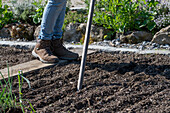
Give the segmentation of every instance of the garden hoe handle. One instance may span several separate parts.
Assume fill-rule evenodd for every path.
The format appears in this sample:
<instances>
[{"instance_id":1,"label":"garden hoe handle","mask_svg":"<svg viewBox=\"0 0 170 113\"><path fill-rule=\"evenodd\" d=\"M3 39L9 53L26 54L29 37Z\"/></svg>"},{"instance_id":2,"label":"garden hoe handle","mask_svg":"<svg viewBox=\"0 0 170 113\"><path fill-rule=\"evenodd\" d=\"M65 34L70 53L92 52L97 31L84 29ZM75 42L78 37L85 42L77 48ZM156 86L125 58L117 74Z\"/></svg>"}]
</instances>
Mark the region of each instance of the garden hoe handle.
<instances>
[{"instance_id":1,"label":"garden hoe handle","mask_svg":"<svg viewBox=\"0 0 170 113\"><path fill-rule=\"evenodd\" d=\"M77 89L78 87L78 92L82 87L84 74L86 62L87 53L89 41L91 28L92 21L93 15L94 10L95 0L91 0L89 12L87 25L86 29L86 33L85 37L83 50L81 64L79 76L78 84Z\"/></svg>"}]
</instances>

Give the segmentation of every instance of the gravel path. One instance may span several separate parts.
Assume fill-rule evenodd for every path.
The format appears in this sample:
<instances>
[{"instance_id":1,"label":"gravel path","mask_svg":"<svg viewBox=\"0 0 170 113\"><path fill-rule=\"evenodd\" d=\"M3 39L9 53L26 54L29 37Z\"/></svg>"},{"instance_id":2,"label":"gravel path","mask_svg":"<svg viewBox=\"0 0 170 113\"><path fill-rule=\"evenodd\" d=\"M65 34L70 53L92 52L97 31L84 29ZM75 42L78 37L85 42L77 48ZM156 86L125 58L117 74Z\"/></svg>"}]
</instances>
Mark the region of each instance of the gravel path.
<instances>
[{"instance_id":1,"label":"gravel path","mask_svg":"<svg viewBox=\"0 0 170 113\"><path fill-rule=\"evenodd\" d=\"M170 46L168 45L165 46L156 44L157 45L153 46L154 44L155 43L151 44L148 42L145 43L147 44L141 43L134 45L135 44L130 45L132 44L120 44L120 43L114 47L110 45L110 43L112 44L115 42L111 41L105 41L101 42L97 42L93 44L89 45L88 49L89 48L90 49L110 52L117 51L125 52L130 51L128 52L133 52L141 54L148 54L152 53L159 54L166 54L170 55ZM19 48L23 48L28 49L28 48L33 49L36 43L35 41L30 42L26 42L10 41L4 41L6 40L2 41L0 39L0 46L7 46ZM64 44L66 48L75 48L73 49L77 48L82 49L83 47L83 45L78 44L74 44L64 42L66 43ZM142 47L143 49L139 48ZM157 49L158 48L160 49Z\"/></svg>"}]
</instances>

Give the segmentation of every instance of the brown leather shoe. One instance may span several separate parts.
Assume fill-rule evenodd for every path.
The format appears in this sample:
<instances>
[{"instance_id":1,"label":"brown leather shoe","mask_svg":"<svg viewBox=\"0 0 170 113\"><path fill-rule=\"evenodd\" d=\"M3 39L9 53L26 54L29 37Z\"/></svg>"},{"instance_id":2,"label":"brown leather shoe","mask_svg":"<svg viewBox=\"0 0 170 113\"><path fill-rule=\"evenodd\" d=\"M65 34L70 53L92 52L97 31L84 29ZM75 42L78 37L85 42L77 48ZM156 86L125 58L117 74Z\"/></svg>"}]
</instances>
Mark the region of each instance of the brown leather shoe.
<instances>
[{"instance_id":1,"label":"brown leather shoe","mask_svg":"<svg viewBox=\"0 0 170 113\"><path fill-rule=\"evenodd\" d=\"M35 57L41 59L39 60L45 63L55 63L59 61L57 57L52 54L51 47L51 40L38 40L36 45L35 46L34 50L32 51L32 55Z\"/></svg>"},{"instance_id":2,"label":"brown leather shoe","mask_svg":"<svg viewBox=\"0 0 170 113\"><path fill-rule=\"evenodd\" d=\"M64 47L61 39L54 39L56 40L52 40L52 42L53 54L59 58L59 59L68 60L75 60L80 56L76 53L74 53L68 50Z\"/></svg>"}]
</instances>

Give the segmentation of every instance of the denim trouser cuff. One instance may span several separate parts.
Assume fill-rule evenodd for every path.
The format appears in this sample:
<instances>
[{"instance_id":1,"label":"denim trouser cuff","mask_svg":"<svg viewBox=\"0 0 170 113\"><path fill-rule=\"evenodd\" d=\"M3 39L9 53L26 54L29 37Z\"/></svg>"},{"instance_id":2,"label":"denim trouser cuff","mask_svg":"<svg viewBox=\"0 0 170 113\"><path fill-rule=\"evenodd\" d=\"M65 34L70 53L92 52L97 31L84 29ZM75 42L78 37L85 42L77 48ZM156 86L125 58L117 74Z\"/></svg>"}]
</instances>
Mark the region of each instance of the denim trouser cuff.
<instances>
[{"instance_id":1,"label":"denim trouser cuff","mask_svg":"<svg viewBox=\"0 0 170 113\"><path fill-rule=\"evenodd\" d=\"M53 37L51 36L46 37L44 36L39 36L38 39L45 40L52 40Z\"/></svg>"}]
</instances>

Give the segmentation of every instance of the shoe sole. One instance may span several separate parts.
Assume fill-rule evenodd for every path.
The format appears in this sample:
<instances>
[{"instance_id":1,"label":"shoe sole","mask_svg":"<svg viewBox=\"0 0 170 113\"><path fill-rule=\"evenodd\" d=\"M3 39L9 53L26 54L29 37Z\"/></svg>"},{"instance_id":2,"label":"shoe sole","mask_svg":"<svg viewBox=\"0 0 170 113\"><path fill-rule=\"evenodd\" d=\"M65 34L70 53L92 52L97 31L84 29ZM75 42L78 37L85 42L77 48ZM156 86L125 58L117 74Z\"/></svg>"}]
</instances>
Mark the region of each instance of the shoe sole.
<instances>
[{"instance_id":1,"label":"shoe sole","mask_svg":"<svg viewBox=\"0 0 170 113\"><path fill-rule=\"evenodd\" d=\"M55 62L51 62L43 60L38 54L37 55L33 49L32 54L35 58L38 58L41 62L46 63L57 63Z\"/></svg>"}]
</instances>

